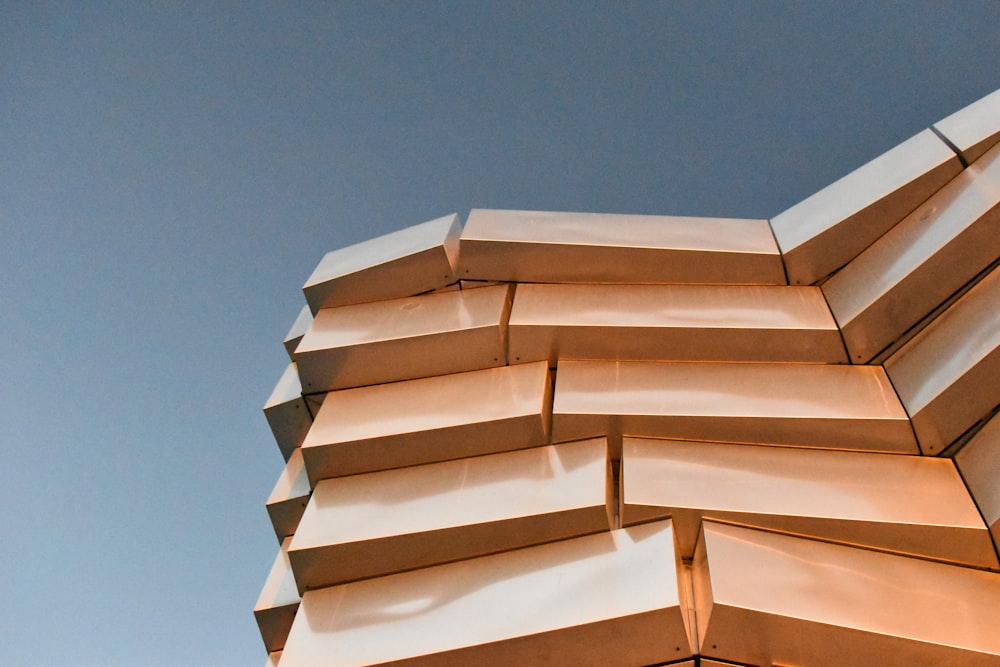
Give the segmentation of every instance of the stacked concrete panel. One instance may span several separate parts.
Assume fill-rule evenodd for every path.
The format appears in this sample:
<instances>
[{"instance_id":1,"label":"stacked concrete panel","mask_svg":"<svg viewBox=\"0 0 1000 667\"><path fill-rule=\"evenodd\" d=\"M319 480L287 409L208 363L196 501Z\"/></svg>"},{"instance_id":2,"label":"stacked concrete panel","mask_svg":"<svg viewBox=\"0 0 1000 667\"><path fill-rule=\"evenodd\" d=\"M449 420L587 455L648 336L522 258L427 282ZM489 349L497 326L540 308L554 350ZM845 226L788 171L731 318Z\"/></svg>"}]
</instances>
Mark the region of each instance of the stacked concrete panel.
<instances>
[{"instance_id":1,"label":"stacked concrete panel","mask_svg":"<svg viewBox=\"0 0 1000 667\"><path fill-rule=\"evenodd\" d=\"M304 286L306 303L284 341L292 360L264 408L286 464L266 504L280 548L255 609L270 667L337 665L842 665L847 664L1000 665L1000 416L1000 138L1000 91L945 119L771 220L474 210L463 225L454 214L327 254Z\"/></svg>"}]
</instances>

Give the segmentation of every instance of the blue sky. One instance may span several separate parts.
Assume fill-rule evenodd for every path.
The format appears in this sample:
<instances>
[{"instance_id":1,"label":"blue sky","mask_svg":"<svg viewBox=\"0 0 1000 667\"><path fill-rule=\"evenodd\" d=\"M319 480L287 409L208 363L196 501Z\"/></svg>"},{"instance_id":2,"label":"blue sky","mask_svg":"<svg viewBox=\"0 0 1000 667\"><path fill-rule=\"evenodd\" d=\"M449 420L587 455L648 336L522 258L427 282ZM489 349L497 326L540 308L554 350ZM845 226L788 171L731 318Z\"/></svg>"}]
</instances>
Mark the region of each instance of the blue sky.
<instances>
[{"instance_id":1,"label":"blue sky","mask_svg":"<svg viewBox=\"0 0 1000 667\"><path fill-rule=\"evenodd\" d=\"M287 362L281 341L303 302L300 287L325 251L446 214L475 207L767 218L966 104L1000 88L1000 6L994 2L814 3L734 2L684 3L160 3L0 2L0 440L5 454L0 479L5 528L0 545L0 665L258 665L266 658L251 611L277 548L263 504L283 465L260 409Z\"/></svg>"}]
</instances>

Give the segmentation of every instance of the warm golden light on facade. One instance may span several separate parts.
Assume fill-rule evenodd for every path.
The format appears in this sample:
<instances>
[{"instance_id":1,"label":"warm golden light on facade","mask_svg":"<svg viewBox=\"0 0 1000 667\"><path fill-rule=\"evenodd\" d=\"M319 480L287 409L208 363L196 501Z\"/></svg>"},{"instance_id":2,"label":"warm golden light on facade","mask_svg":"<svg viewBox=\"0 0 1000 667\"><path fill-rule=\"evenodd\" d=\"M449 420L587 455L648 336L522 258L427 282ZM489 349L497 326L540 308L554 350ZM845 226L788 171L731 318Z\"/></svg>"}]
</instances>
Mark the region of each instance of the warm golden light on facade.
<instances>
[{"instance_id":1,"label":"warm golden light on facade","mask_svg":"<svg viewBox=\"0 0 1000 667\"><path fill-rule=\"evenodd\" d=\"M287 464L266 504L281 548L254 611L273 667L376 665L668 665L689 666L1000 665L1000 138L1000 90L919 134L771 220L473 210L464 226L450 215L326 255L304 287L307 304L284 341L291 361L264 410Z\"/></svg>"}]
</instances>

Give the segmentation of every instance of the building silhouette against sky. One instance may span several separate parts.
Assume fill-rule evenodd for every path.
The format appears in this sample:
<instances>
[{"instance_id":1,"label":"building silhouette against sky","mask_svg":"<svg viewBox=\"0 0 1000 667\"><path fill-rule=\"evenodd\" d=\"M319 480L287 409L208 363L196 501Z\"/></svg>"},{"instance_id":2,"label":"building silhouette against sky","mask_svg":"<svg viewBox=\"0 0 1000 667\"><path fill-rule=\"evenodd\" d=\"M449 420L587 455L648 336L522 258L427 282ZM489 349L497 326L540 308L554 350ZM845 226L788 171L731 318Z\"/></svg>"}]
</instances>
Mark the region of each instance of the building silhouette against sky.
<instances>
[{"instance_id":1,"label":"building silhouette against sky","mask_svg":"<svg viewBox=\"0 0 1000 667\"><path fill-rule=\"evenodd\" d=\"M271 665L767 665L1000 665L1000 387L1000 90L934 125L770 220L484 210L443 217L327 254L304 286L306 304L284 343L291 361L264 409L287 465L266 504L281 548L254 609Z\"/></svg>"}]
</instances>

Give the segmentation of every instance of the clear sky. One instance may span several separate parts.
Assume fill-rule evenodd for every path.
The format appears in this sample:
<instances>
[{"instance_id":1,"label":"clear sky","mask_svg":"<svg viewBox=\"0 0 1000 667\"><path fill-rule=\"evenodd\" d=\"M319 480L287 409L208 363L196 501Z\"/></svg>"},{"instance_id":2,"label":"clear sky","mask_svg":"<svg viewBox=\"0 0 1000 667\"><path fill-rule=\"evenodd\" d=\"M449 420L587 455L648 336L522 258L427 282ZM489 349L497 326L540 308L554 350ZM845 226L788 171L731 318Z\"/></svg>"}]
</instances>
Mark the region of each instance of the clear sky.
<instances>
[{"instance_id":1,"label":"clear sky","mask_svg":"<svg viewBox=\"0 0 1000 667\"><path fill-rule=\"evenodd\" d=\"M4 519L0 550L0 665L262 665L266 657L251 610L278 547L263 505L284 463L259 410L287 363L281 340L304 302L299 289L325 251L456 211L464 218L472 207L769 218L932 123L1000 87L1000 6L995 2L702 2L438 3L0 2L0 496Z\"/></svg>"}]
</instances>

